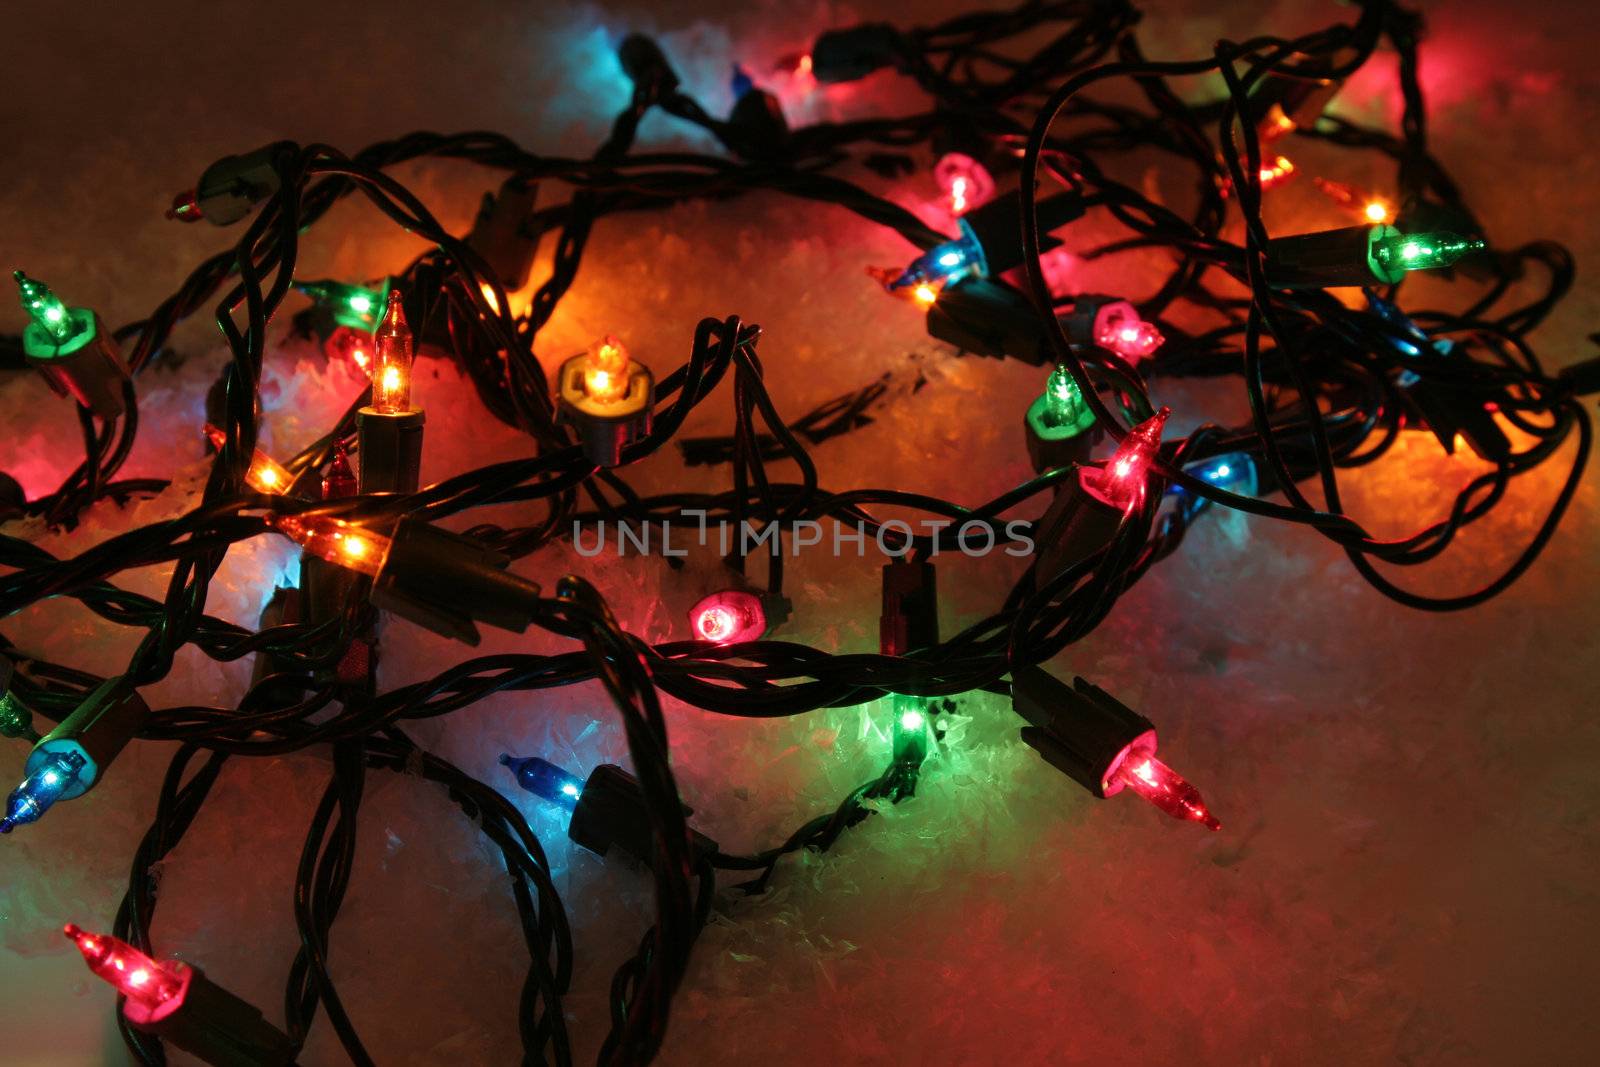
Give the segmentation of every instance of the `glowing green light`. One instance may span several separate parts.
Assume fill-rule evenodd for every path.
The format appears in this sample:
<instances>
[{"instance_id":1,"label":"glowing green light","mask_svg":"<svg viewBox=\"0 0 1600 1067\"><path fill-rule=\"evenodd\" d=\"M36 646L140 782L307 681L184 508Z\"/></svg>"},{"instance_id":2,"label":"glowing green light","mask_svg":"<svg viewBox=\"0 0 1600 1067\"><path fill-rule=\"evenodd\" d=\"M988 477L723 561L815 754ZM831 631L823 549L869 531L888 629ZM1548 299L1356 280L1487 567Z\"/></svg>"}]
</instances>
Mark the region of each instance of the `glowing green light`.
<instances>
[{"instance_id":1,"label":"glowing green light","mask_svg":"<svg viewBox=\"0 0 1600 1067\"><path fill-rule=\"evenodd\" d=\"M29 315L35 327L57 346L70 340L82 330L81 316L74 316L71 311L45 284L30 278L23 271L15 270L13 276L18 285L22 305Z\"/></svg>"},{"instance_id":2,"label":"glowing green light","mask_svg":"<svg viewBox=\"0 0 1600 1067\"><path fill-rule=\"evenodd\" d=\"M9 692L0 696L0 736L13 739L20 738L36 743L39 739L39 734L33 729L31 712Z\"/></svg>"},{"instance_id":3,"label":"glowing green light","mask_svg":"<svg viewBox=\"0 0 1600 1067\"><path fill-rule=\"evenodd\" d=\"M380 290L328 279L308 281L296 281L295 288L319 305L324 307L338 325L371 333L376 330L380 313L385 305L389 285L387 279Z\"/></svg>"},{"instance_id":4,"label":"glowing green light","mask_svg":"<svg viewBox=\"0 0 1600 1067\"><path fill-rule=\"evenodd\" d=\"M926 721L922 712L913 709L905 711L900 715L899 723L901 728L908 731L922 730Z\"/></svg>"},{"instance_id":5,"label":"glowing green light","mask_svg":"<svg viewBox=\"0 0 1600 1067\"><path fill-rule=\"evenodd\" d=\"M1094 414L1085 401L1076 382L1064 366L1058 366L1048 378L1044 392L1028 409L1027 418L1035 433L1042 439L1055 441L1072 438L1092 428L1095 422Z\"/></svg>"},{"instance_id":6,"label":"glowing green light","mask_svg":"<svg viewBox=\"0 0 1600 1067\"><path fill-rule=\"evenodd\" d=\"M1389 236L1377 236L1369 243L1369 254L1379 276L1403 271L1449 267L1469 254L1486 249L1486 242L1480 239L1468 239L1446 232L1407 236L1391 232Z\"/></svg>"}]
</instances>

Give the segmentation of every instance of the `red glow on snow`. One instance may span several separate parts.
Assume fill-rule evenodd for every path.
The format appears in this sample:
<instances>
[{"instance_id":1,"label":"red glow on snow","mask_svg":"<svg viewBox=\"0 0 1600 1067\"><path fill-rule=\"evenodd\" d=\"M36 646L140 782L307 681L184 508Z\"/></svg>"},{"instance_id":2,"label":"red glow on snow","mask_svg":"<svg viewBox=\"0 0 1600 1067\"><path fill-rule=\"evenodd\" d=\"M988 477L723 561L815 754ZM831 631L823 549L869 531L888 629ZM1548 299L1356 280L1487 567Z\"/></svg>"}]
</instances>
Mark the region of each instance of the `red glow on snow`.
<instances>
[{"instance_id":1,"label":"red glow on snow","mask_svg":"<svg viewBox=\"0 0 1600 1067\"><path fill-rule=\"evenodd\" d=\"M723 590L704 598L691 609L690 618L693 631L697 638L721 645L731 644L760 639L766 631L765 612L758 596L741 590Z\"/></svg>"}]
</instances>

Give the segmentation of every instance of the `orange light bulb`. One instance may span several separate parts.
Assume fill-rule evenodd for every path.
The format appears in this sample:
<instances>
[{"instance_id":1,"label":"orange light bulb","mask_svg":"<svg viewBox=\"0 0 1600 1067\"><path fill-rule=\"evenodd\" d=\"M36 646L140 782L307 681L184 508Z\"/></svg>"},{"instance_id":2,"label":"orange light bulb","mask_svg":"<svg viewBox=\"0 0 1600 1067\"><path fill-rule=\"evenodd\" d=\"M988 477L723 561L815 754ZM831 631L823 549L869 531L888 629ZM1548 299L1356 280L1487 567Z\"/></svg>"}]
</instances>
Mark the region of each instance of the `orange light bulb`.
<instances>
[{"instance_id":1,"label":"orange light bulb","mask_svg":"<svg viewBox=\"0 0 1600 1067\"><path fill-rule=\"evenodd\" d=\"M390 290L383 319L374 337L372 409L383 414L404 414L411 410L410 391L414 352L413 336L405 317L400 290L396 288Z\"/></svg>"},{"instance_id":2,"label":"orange light bulb","mask_svg":"<svg viewBox=\"0 0 1600 1067\"><path fill-rule=\"evenodd\" d=\"M258 492L269 494L284 494L293 482L293 476L270 456L257 448L252 454L251 462L245 476L246 485ZM226 440L226 435L221 429L208 423L205 427L205 433L213 445L220 451Z\"/></svg>"},{"instance_id":3,"label":"orange light bulb","mask_svg":"<svg viewBox=\"0 0 1600 1067\"><path fill-rule=\"evenodd\" d=\"M584 393L592 400L603 402L614 402L622 399L627 395L629 387L628 369L631 361L626 349L619 340L612 336L607 335L591 347L584 361L583 379Z\"/></svg>"},{"instance_id":4,"label":"orange light bulb","mask_svg":"<svg viewBox=\"0 0 1600 1067\"><path fill-rule=\"evenodd\" d=\"M390 545L389 538L360 526L342 520L319 516L291 516L269 516L267 522L281 533L300 544L305 550L328 561L371 576L376 576L387 556Z\"/></svg>"}]
</instances>

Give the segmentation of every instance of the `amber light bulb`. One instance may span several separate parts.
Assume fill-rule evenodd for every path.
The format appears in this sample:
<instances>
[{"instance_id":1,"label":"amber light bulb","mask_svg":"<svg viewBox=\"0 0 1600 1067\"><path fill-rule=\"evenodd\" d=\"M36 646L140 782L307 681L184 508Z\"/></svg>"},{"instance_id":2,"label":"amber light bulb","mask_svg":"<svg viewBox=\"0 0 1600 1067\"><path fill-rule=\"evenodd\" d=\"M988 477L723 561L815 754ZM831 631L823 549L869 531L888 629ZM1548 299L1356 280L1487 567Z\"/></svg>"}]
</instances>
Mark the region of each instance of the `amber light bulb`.
<instances>
[{"instance_id":1,"label":"amber light bulb","mask_svg":"<svg viewBox=\"0 0 1600 1067\"><path fill-rule=\"evenodd\" d=\"M616 337L607 335L591 347L585 359L583 373L584 393L592 400L610 402L620 400L627 395L629 388L628 368L631 361L626 349Z\"/></svg>"},{"instance_id":2,"label":"amber light bulb","mask_svg":"<svg viewBox=\"0 0 1600 1067\"><path fill-rule=\"evenodd\" d=\"M259 493L282 495L288 490L293 481L293 475L259 448L252 452L251 462L245 476L246 484ZM226 440L226 435L221 429L207 423L204 430L209 440L220 452Z\"/></svg>"},{"instance_id":3,"label":"amber light bulb","mask_svg":"<svg viewBox=\"0 0 1600 1067\"><path fill-rule=\"evenodd\" d=\"M373 340L374 354L372 364L372 409L381 414L404 414L411 411L411 385L414 357L414 338L405 317L399 288L392 288L388 295L388 302L381 322Z\"/></svg>"},{"instance_id":4,"label":"amber light bulb","mask_svg":"<svg viewBox=\"0 0 1600 1067\"><path fill-rule=\"evenodd\" d=\"M370 576L376 576L387 556L390 546L390 538L344 520L318 516L269 516L268 523L281 533L300 544L305 550L330 562Z\"/></svg>"}]
</instances>

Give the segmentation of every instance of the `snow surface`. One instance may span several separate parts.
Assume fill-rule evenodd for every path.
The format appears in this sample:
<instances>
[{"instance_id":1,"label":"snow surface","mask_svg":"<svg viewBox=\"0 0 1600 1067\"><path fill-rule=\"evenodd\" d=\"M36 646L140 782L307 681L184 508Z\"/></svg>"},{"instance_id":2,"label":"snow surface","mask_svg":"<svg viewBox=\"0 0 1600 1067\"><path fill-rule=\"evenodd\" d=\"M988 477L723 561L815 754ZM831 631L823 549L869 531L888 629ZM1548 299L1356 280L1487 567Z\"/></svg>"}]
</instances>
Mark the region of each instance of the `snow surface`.
<instances>
[{"instance_id":1,"label":"snow surface","mask_svg":"<svg viewBox=\"0 0 1600 1067\"><path fill-rule=\"evenodd\" d=\"M1131 797L1096 803L1022 747L1002 701L965 698L952 755L931 766L916 797L853 829L831 854L788 861L766 898L720 903L676 1006L663 1063L867 1063L1503 1064L1592 1058L1600 925L1600 726L1596 726L1596 479L1591 471L1565 526L1537 567L1507 595L1468 615L1430 616L1401 609L1367 588L1333 547L1302 530L1213 515L1055 669L1086 674L1158 722L1169 761L1198 784L1225 824L1215 836L1170 821ZM855 16L907 17L902 5L662 4L649 11L567 5L230 3L34 5L8 13L0 53L0 251L115 324L143 315L233 234L166 223L160 211L211 159L283 136L353 149L408 129L502 129L535 149L586 152L627 93L609 49L626 29L655 30L692 91L718 110L732 59L764 62ZM789 415L889 371L930 384L898 389L873 426L816 451L825 486L870 483L982 501L1027 475L1019 424L1040 372L956 356L926 337L917 314L871 290L861 267L908 259L904 244L839 210L767 196L600 224L577 285L539 341L547 366L609 330L659 370L682 360L699 317L737 313L766 328L760 354ZM525 965L498 860L436 787L377 776L363 810L359 868L333 937L333 975L380 1064L515 1063L515 999ZM1422 73L1432 97L1434 142L1500 244L1557 236L1587 265L1598 257L1593 23L1573 0L1507 9L1476 1L1433 8ZM170 750L140 743L94 793L0 843L0 1063L34 1066L127 1063L111 1024L112 998L59 937L63 920L107 928ZM276 1017L292 952L291 873L327 763L311 754L229 764L200 820L162 869L156 941ZM566 1002L583 1061L603 1033L605 984L647 920L648 875L568 848L559 823L496 766L499 753L542 754L582 770L626 748L597 686L491 699L414 734L522 804L551 851L579 947L575 990ZM869 708L751 723L669 708L676 770L699 827L733 850L769 844L874 771L887 751ZM184 510L202 474L200 403L223 358L213 328L198 315L174 339L181 357L141 378L141 434L126 474L179 474L171 491L124 511L102 506L72 541L35 531L55 551ZM1478 466L1410 433L1388 462L1348 478L1350 509L1385 534L1421 525ZM877 562L808 556L789 574L798 611L785 636L851 652L876 642ZM556 548L518 564L545 581L573 567L595 578L631 629L655 639L684 634L683 610L710 587L710 560L679 573L635 560L599 567ZM1140 30L1152 57L1196 56L1221 36L1300 31L1352 13L1334 4L1153 4ZM40 494L76 460L76 422L32 375L0 383L1 465ZM315 434L358 386L303 346L281 343L267 364L265 443L284 456ZM425 480L527 450L437 364L415 389L429 416ZM1432 591L1461 590L1497 571L1559 485L1558 464L1516 484L1509 502L1434 568L1402 577ZM302 275L355 278L396 268L421 248L361 203L343 203L304 240ZM84 669L115 673L136 641L67 603L47 603L3 623L8 638ZM1378 160L1289 145L1304 177L1272 197L1270 224L1286 232L1336 224L1307 174L1383 185ZM231 552L209 610L249 624L293 558L283 543L264 539ZM992 609L1017 565L1002 557L941 567L947 633ZM494 175L462 165L426 164L397 172L450 225L463 228ZM236 700L249 670L190 653L148 695L153 706ZM805 98L784 89L792 118L916 106L914 92L891 76ZM469 652L396 621L386 632L384 684L427 676ZM1580 286L1533 339L1552 366L1590 354L1597 299ZM1372 120L1395 115L1392 55L1352 82L1339 106ZM1158 397L1189 417L1238 415L1236 389L1159 384ZM1152 263L1131 259L1078 270L1078 286L1136 297ZM679 471L669 456L632 475L637 486L711 487L726 471ZM703 143L658 114L644 124L647 143ZM324 1024L302 1057L307 1066L345 1062ZM729 422L723 398L692 420L689 432L720 432ZM493 633L482 651L554 647L550 640ZM926 172L892 191L910 204L933 193ZM158 594L165 572L125 573L127 586ZM20 771L23 748L5 747L0 781ZM914 9L928 22L959 7L944 0ZM0 329L18 329L19 309L0 299ZM1429 281L1407 295L1424 307L1442 290Z\"/></svg>"}]
</instances>

